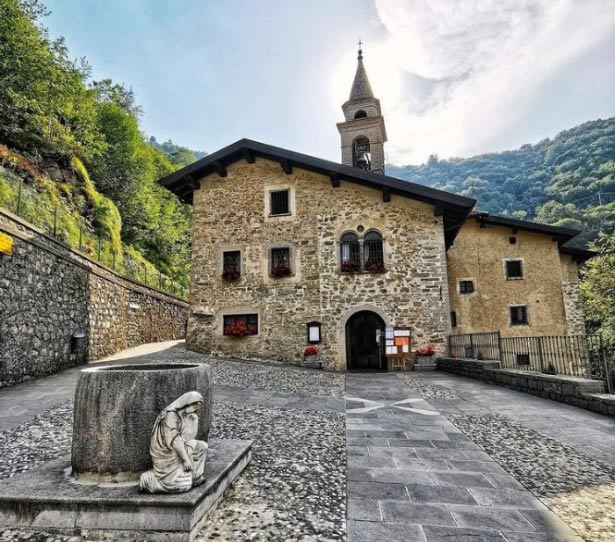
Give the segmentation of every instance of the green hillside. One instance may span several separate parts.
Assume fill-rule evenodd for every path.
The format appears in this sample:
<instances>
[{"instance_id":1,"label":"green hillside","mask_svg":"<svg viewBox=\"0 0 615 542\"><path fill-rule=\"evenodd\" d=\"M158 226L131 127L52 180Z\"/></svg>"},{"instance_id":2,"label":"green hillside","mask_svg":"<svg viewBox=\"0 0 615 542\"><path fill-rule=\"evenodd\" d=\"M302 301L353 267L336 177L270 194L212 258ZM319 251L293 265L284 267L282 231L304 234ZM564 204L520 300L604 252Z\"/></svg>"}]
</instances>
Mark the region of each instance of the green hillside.
<instances>
[{"instance_id":1,"label":"green hillside","mask_svg":"<svg viewBox=\"0 0 615 542\"><path fill-rule=\"evenodd\" d=\"M444 161L433 155L427 163L419 166L387 166L387 174L410 181L469 196L478 199L477 209L492 213L582 229L584 233L579 240L581 244L595 238L599 230L611 234L615 229L615 118L588 122L560 133L552 139L546 139L535 145L525 145L516 150L486 154L464 159L455 158Z\"/></svg>"}]
</instances>

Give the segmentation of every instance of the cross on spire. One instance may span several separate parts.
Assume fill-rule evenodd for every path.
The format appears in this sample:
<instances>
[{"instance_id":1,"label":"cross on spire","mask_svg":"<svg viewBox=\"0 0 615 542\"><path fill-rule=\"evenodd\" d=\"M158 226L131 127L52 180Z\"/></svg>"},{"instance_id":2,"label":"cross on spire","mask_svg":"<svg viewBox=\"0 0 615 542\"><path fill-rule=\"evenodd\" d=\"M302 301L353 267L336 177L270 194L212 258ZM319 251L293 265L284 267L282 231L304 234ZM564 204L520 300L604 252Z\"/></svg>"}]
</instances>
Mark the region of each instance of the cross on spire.
<instances>
[{"instance_id":1,"label":"cross on spire","mask_svg":"<svg viewBox=\"0 0 615 542\"><path fill-rule=\"evenodd\" d=\"M361 60L362 60L362 42L360 37L358 43L359 48L358 53L358 59Z\"/></svg>"}]
</instances>

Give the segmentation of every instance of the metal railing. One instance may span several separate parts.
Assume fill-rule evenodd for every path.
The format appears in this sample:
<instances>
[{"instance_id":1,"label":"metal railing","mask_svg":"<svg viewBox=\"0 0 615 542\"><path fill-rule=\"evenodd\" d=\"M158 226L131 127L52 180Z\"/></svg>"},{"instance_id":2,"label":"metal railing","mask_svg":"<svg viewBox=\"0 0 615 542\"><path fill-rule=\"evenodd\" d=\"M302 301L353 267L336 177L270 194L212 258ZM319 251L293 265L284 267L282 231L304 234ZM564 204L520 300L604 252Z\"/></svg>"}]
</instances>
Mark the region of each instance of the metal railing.
<instances>
[{"instance_id":1,"label":"metal railing","mask_svg":"<svg viewBox=\"0 0 615 542\"><path fill-rule=\"evenodd\" d=\"M462 358L500 360L502 368L538 372L545 374L556 374L603 380L607 385L607 389L611 394L615 388L615 345L606 344L601 335L581 335L502 337L499 332L453 335L449 336L449 349L451 356Z\"/></svg>"},{"instance_id":2,"label":"metal railing","mask_svg":"<svg viewBox=\"0 0 615 542\"><path fill-rule=\"evenodd\" d=\"M84 218L76 212L71 213L60 203L56 204L49 202L35 189L25 184L21 178L16 178L9 174L2 176L2 181L7 181L8 190L0 191L0 206L4 208L73 249L80 252L85 256L110 268L122 276L184 299L188 298L188 290L175 280L164 274L149 263L136 258L131 254L121 248L121 244L95 232Z\"/></svg>"}]
</instances>

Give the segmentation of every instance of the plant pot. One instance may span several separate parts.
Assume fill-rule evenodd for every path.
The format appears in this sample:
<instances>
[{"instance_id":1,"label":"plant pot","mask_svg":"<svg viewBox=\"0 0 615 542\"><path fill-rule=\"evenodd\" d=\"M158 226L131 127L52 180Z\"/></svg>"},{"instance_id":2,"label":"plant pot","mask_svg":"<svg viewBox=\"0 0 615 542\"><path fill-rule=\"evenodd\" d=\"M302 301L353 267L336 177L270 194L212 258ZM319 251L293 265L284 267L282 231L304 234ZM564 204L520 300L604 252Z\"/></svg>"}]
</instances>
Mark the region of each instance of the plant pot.
<instances>
[{"instance_id":1,"label":"plant pot","mask_svg":"<svg viewBox=\"0 0 615 542\"><path fill-rule=\"evenodd\" d=\"M319 354L315 354L311 355L304 355L304 357L302 365L308 367L315 367L319 368L322 367L322 362Z\"/></svg>"}]
</instances>

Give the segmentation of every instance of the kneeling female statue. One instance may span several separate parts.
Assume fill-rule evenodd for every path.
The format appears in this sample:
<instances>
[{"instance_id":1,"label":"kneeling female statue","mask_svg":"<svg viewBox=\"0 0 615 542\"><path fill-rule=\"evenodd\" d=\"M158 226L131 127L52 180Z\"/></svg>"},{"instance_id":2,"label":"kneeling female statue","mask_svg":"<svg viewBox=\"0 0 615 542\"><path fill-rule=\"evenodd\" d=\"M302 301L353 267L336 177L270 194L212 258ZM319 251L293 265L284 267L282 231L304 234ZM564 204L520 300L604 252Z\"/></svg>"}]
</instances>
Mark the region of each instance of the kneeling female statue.
<instances>
[{"instance_id":1,"label":"kneeling female statue","mask_svg":"<svg viewBox=\"0 0 615 542\"><path fill-rule=\"evenodd\" d=\"M150 445L150 453L153 464L153 469L143 473L140 478L140 488L142 492L157 493L175 493L187 491L203 482L205 478L204 471L208 447L207 442L196 440L198 428L198 410L204 406L203 396L198 392L194 391L184 394L168 406L158 415L152 431Z\"/></svg>"}]
</instances>

